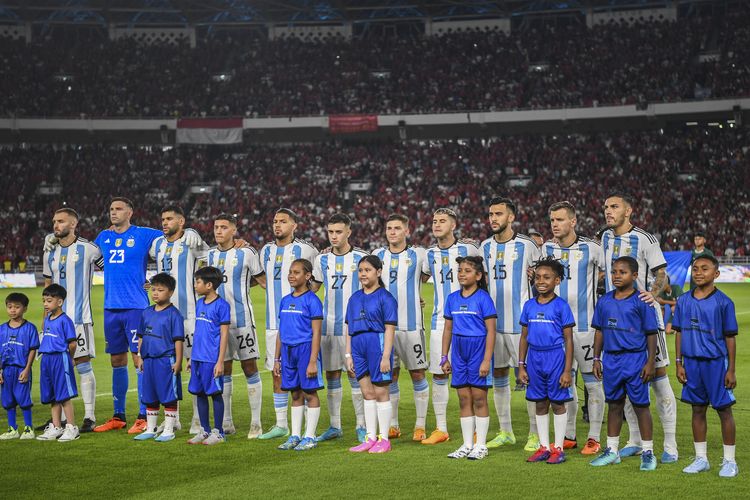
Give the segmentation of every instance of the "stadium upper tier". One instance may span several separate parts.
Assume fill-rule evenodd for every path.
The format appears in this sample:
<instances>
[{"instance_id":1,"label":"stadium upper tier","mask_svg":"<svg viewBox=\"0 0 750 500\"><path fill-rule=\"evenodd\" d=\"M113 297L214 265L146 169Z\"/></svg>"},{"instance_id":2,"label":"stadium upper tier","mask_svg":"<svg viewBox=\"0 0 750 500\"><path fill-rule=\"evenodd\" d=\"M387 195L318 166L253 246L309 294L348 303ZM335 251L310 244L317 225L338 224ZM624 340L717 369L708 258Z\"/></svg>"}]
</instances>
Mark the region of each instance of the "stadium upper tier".
<instances>
[{"instance_id":1,"label":"stadium upper tier","mask_svg":"<svg viewBox=\"0 0 750 500\"><path fill-rule=\"evenodd\" d=\"M91 239L108 225L108 203L112 196L128 196L136 205L134 224L160 227L160 209L169 202L183 205L190 225L200 231L206 240L213 243L212 220L221 212L237 213L241 236L257 247L272 237L271 226L274 211L282 206L294 209L302 219L298 234L321 248L326 246L325 222L334 211L347 211L354 219L353 243L368 250L384 244L384 219L389 213L398 212L410 216L412 243L430 245L432 212L438 207L450 206L460 214L459 236L481 240L489 235L485 204L493 195L504 194L515 200L520 209L514 228L521 233L533 228L550 237L547 209L554 201L569 200L578 208L578 233L593 237L603 224L603 203L608 194L624 191L636 200L633 221L658 236L664 250L688 248L695 230L706 232L709 247L719 254L750 255L748 212L750 208L750 134L746 128L691 127L680 131L653 131L561 136L517 135L486 141L443 141L367 144L324 143L281 147L266 146L151 148L114 146L38 146L0 150L6 188L0 192L0 222L5 234L0 240L0 259L40 261L43 236L50 231L53 211L66 203L81 213L80 234ZM350 191L351 180L361 180L363 191Z\"/></svg>"},{"instance_id":2,"label":"stadium upper tier","mask_svg":"<svg viewBox=\"0 0 750 500\"><path fill-rule=\"evenodd\" d=\"M750 15L733 15L722 19L688 18L673 22L643 22L632 25L575 26L530 28L507 35L501 32L470 32L427 37L381 36L349 40L303 41L296 39L268 40L249 32L209 36L196 45L140 44L129 37L112 41L91 31L35 38L28 46L24 41L4 39L0 45L0 116L71 117L289 116L365 113L387 114L578 107L750 96Z\"/></svg>"}]
</instances>

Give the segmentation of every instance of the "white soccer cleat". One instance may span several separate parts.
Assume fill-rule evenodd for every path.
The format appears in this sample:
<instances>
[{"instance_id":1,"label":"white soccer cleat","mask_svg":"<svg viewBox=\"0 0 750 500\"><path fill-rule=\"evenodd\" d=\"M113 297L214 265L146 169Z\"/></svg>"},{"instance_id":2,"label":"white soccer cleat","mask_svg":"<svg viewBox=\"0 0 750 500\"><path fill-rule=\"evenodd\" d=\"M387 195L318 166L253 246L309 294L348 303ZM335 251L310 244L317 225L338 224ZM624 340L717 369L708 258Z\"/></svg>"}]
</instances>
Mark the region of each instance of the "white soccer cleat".
<instances>
[{"instance_id":1,"label":"white soccer cleat","mask_svg":"<svg viewBox=\"0 0 750 500\"><path fill-rule=\"evenodd\" d=\"M262 433L262 428L260 424L251 424L251 426L247 436L248 439L257 439L263 432ZM226 434L226 429L225 432Z\"/></svg>"},{"instance_id":2,"label":"white soccer cleat","mask_svg":"<svg viewBox=\"0 0 750 500\"><path fill-rule=\"evenodd\" d=\"M157 429L156 434L160 434L164 432L165 424L163 421L162 423L158 425ZM181 430L181 424L179 420L175 420L175 422L173 428L174 431L178 431ZM191 428L191 433L194 434L198 432L200 430L200 424L198 424L199 427L193 432Z\"/></svg>"},{"instance_id":3,"label":"white soccer cleat","mask_svg":"<svg viewBox=\"0 0 750 500\"><path fill-rule=\"evenodd\" d=\"M208 433L202 430L201 430L194 436L189 441L188 439L188 444L195 445L202 444L205 439L208 438Z\"/></svg>"},{"instance_id":4,"label":"white soccer cleat","mask_svg":"<svg viewBox=\"0 0 750 500\"><path fill-rule=\"evenodd\" d=\"M203 445L211 446L225 442L225 438L219 431L219 430L214 428L212 431L202 442Z\"/></svg>"},{"instance_id":5,"label":"white soccer cleat","mask_svg":"<svg viewBox=\"0 0 750 500\"><path fill-rule=\"evenodd\" d=\"M191 426L189 432L194 435L202 431L202 428L199 420L194 420L191 422Z\"/></svg>"},{"instance_id":6,"label":"white soccer cleat","mask_svg":"<svg viewBox=\"0 0 750 500\"><path fill-rule=\"evenodd\" d=\"M471 452L473 448L463 445L453 452L447 455L448 458L459 459L466 458Z\"/></svg>"},{"instance_id":7,"label":"white soccer cleat","mask_svg":"<svg viewBox=\"0 0 750 500\"><path fill-rule=\"evenodd\" d=\"M486 446L475 445L472 449L471 453L468 454L467 458L470 460L480 460L486 458L488 455L488 450Z\"/></svg>"},{"instance_id":8,"label":"white soccer cleat","mask_svg":"<svg viewBox=\"0 0 750 500\"><path fill-rule=\"evenodd\" d=\"M73 441L79 439L80 435L78 427L71 424L67 424L61 436L59 437L58 442L66 442Z\"/></svg>"},{"instance_id":9,"label":"white soccer cleat","mask_svg":"<svg viewBox=\"0 0 750 500\"><path fill-rule=\"evenodd\" d=\"M229 435L236 434L236 428L233 422L234 421L226 421L222 423L222 427L224 431L224 435Z\"/></svg>"},{"instance_id":10,"label":"white soccer cleat","mask_svg":"<svg viewBox=\"0 0 750 500\"><path fill-rule=\"evenodd\" d=\"M35 438L38 440L47 441L52 441L57 439L63 434L64 430L60 427L54 427L54 425L50 423L45 429L43 433Z\"/></svg>"}]
</instances>

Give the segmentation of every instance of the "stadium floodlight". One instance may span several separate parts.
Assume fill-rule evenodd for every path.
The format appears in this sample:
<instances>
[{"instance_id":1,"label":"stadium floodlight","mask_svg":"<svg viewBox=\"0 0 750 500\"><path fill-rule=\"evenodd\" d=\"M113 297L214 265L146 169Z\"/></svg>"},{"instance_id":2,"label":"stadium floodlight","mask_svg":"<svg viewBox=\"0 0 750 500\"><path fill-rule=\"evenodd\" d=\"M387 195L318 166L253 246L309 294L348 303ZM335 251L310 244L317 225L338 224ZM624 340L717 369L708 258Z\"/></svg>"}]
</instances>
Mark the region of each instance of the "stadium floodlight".
<instances>
[{"instance_id":1,"label":"stadium floodlight","mask_svg":"<svg viewBox=\"0 0 750 500\"><path fill-rule=\"evenodd\" d=\"M216 74L212 76L212 80L216 81L217 82L226 82L231 81L232 77L232 75L227 73L219 73L221 74Z\"/></svg>"}]
</instances>

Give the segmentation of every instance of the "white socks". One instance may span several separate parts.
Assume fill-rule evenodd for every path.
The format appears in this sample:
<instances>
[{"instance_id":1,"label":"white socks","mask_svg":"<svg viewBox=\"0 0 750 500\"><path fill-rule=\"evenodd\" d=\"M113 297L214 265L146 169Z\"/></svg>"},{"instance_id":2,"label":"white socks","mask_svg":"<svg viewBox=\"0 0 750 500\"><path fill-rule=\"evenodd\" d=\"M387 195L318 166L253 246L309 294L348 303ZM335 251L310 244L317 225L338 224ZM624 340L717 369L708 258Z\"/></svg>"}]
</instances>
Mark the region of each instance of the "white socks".
<instances>
[{"instance_id":1,"label":"white socks","mask_svg":"<svg viewBox=\"0 0 750 500\"><path fill-rule=\"evenodd\" d=\"M443 432L447 432L447 409L449 398L448 379L437 379L433 378L433 404L436 420L436 428Z\"/></svg>"},{"instance_id":2,"label":"white socks","mask_svg":"<svg viewBox=\"0 0 750 500\"><path fill-rule=\"evenodd\" d=\"M391 382L389 389L389 397L391 405L392 412L390 422L390 426L398 428L399 426L398 409L400 398L400 390L397 382Z\"/></svg>"},{"instance_id":3,"label":"white socks","mask_svg":"<svg viewBox=\"0 0 750 500\"><path fill-rule=\"evenodd\" d=\"M619 451L619 436L608 436L607 439L607 447L614 453L618 453Z\"/></svg>"},{"instance_id":4,"label":"white socks","mask_svg":"<svg viewBox=\"0 0 750 500\"><path fill-rule=\"evenodd\" d=\"M537 434L538 432L536 418L536 402L527 401L527 411L529 418L529 434Z\"/></svg>"},{"instance_id":5,"label":"white socks","mask_svg":"<svg viewBox=\"0 0 750 500\"><path fill-rule=\"evenodd\" d=\"M424 429L426 426L426 418L429 401L429 386L426 378L414 383L414 398L416 414L416 418L415 427Z\"/></svg>"},{"instance_id":6,"label":"white socks","mask_svg":"<svg viewBox=\"0 0 750 500\"><path fill-rule=\"evenodd\" d=\"M476 436L476 446L486 446L487 435L489 430L490 418L488 417L475 417Z\"/></svg>"},{"instance_id":7,"label":"white socks","mask_svg":"<svg viewBox=\"0 0 750 500\"><path fill-rule=\"evenodd\" d=\"M666 375L653 381L652 385L655 395L657 409L662 425L664 432L664 451L672 455L678 455L676 439L676 399L668 378Z\"/></svg>"},{"instance_id":8,"label":"white socks","mask_svg":"<svg viewBox=\"0 0 750 500\"><path fill-rule=\"evenodd\" d=\"M341 421L341 407L343 395L340 379L337 379L338 384L335 384L333 380L329 381L329 385L327 393L327 399L330 422L330 427L341 429L342 426ZM352 389L352 397L354 397L354 389ZM331 385L338 385L332 389Z\"/></svg>"},{"instance_id":9,"label":"white socks","mask_svg":"<svg viewBox=\"0 0 750 500\"><path fill-rule=\"evenodd\" d=\"M261 421L262 391L262 381L258 372L246 378L247 382L247 390L250 408L251 410L251 425L255 424L260 425Z\"/></svg>"},{"instance_id":10,"label":"white socks","mask_svg":"<svg viewBox=\"0 0 750 500\"><path fill-rule=\"evenodd\" d=\"M653 453L653 440L648 440L650 441L643 440L642 442L642 446L643 452L650 451Z\"/></svg>"},{"instance_id":11,"label":"white socks","mask_svg":"<svg viewBox=\"0 0 750 500\"><path fill-rule=\"evenodd\" d=\"M700 458L707 459L707 442L703 441L705 442L694 442L694 445L696 458Z\"/></svg>"},{"instance_id":12,"label":"white socks","mask_svg":"<svg viewBox=\"0 0 750 500\"><path fill-rule=\"evenodd\" d=\"M542 415L535 415L535 418L538 430L539 441L541 446L547 449L551 448L550 447L549 436L549 413Z\"/></svg>"},{"instance_id":13,"label":"white socks","mask_svg":"<svg viewBox=\"0 0 750 500\"><path fill-rule=\"evenodd\" d=\"M564 445L564 441L566 428L568 420L567 412L559 415L554 413L553 417L553 422L555 435L554 438L554 444L555 448L562 450Z\"/></svg>"},{"instance_id":14,"label":"white socks","mask_svg":"<svg viewBox=\"0 0 750 500\"><path fill-rule=\"evenodd\" d=\"M191 422L191 426L194 424L200 425L200 421L198 412L197 401L197 397L196 395L192 395L192 406L193 410ZM225 415L226 413L226 404L225 406Z\"/></svg>"},{"instance_id":15,"label":"white socks","mask_svg":"<svg viewBox=\"0 0 750 500\"><path fill-rule=\"evenodd\" d=\"M314 439L316 436L317 425L319 420L321 408L319 407L315 408L307 407L306 420L306 428L305 437Z\"/></svg>"},{"instance_id":16,"label":"white socks","mask_svg":"<svg viewBox=\"0 0 750 500\"><path fill-rule=\"evenodd\" d=\"M374 440L377 434L378 418L377 402L374 400L364 400L363 403L365 425L367 433L367 440ZM388 404L390 408L390 403L388 403Z\"/></svg>"},{"instance_id":17,"label":"white socks","mask_svg":"<svg viewBox=\"0 0 750 500\"><path fill-rule=\"evenodd\" d=\"M501 387L495 386L493 391L494 395L494 401L499 424L500 430L509 433L513 433L510 408L511 392L509 384Z\"/></svg>"},{"instance_id":18,"label":"white socks","mask_svg":"<svg viewBox=\"0 0 750 500\"><path fill-rule=\"evenodd\" d=\"M232 405L233 383L232 376L224 376L224 385L222 394L222 398L224 403L224 415L222 425L226 428L230 423L233 427Z\"/></svg>"},{"instance_id":19,"label":"white socks","mask_svg":"<svg viewBox=\"0 0 750 500\"><path fill-rule=\"evenodd\" d=\"M155 411L148 408L146 413L147 419L147 423L146 432L151 432L155 433L157 429L158 425L158 417L159 413L158 408Z\"/></svg>"},{"instance_id":20,"label":"white socks","mask_svg":"<svg viewBox=\"0 0 750 500\"><path fill-rule=\"evenodd\" d=\"M605 403L605 398L602 381L586 382L585 384L588 391L589 397L588 403L589 425L589 430L588 437L594 439L599 442L604 415ZM586 378L586 373L583 377Z\"/></svg>"},{"instance_id":21,"label":"white socks","mask_svg":"<svg viewBox=\"0 0 750 500\"><path fill-rule=\"evenodd\" d=\"M462 431L463 443L464 446L470 449L473 447L473 439L475 423L475 416L470 416L468 417L460 417L460 423Z\"/></svg>"},{"instance_id":22,"label":"white socks","mask_svg":"<svg viewBox=\"0 0 750 500\"><path fill-rule=\"evenodd\" d=\"M629 428L629 438L627 442L628 445L641 446L641 437L637 417L629 398L626 398L624 409L624 415Z\"/></svg>"},{"instance_id":23,"label":"white socks","mask_svg":"<svg viewBox=\"0 0 750 500\"><path fill-rule=\"evenodd\" d=\"M724 455L724 460L725 460L729 462L734 462L736 461L735 456L735 451L736 445L723 445Z\"/></svg>"},{"instance_id":24,"label":"white socks","mask_svg":"<svg viewBox=\"0 0 750 500\"><path fill-rule=\"evenodd\" d=\"M178 411L172 411L165 409L165 415L163 435L170 435L174 434L174 427L175 423L178 419Z\"/></svg>"},{"instance_id":25,"label":"white socks","mask_svg":"<svg viewBox=\"0 0 750 500\"><path fill-rule=\"evenodd\" d=\"M578 411L579 399L577 389L574 385L572 388L573 400L565 403L567 418L567 424L565 432L565 436L575 441L577 435L576 426L577 422L576 421ZM574 381L575 377L573 377Z\"/></svg>"},{"instance_id":26,"label":"white socks","mask_svg":"<svg viewBox=\"0 0 750 500\"><path fill-rule=\"evenodd\" d=\"M84 373L80 373L80 391L84 404L85 418L95 421L95 411L96 389L96 381L93 370Z\"/></svg>"},{"instance_id":27,"label":"white socks","mask_svg":"<svg viewBox=\"0 0 750 500\"><path fill-rule=\"evenodd\" d=\"M291 435L299 437L301 434L302 424L305 412L305 405L299 406L292 406L291 411Z\"/></svg>"},{"instance_id":28,"label":"white socks","mask_svg":"<svg viewBox=\"0 0 750 500\"><path fill-rule=\"evenodd\" d=\"M366 422L365 411L361 389L357 380L350 377L349 379L351 386L352 401L356 418L356 427L358 428L366 426Z\"/></svg>"},{"instance_id":29,"label":"white socks","mask_svg":"<svg viewBox=\"0 0 750 500\"><path fill-rule=\"evenodd\" d=\"M379 424L380 438L384 440L389 440L389 427L391 422L392 414L392 407L390 401L383 402L377 402L376 406L377 410L377 416Z\"/></svg>"},{"instance_id":30,"label":"white socks","mask_svg":"<svg viewBox=\"0 0 750 500\"><path fill-rule=\"evenodd\" d=\"M305 404L300 406L291 406L291 435L294 436L301 437L303 419L306 419L306 428L304 437L315 438L316 431L320 413L320 407L315 408L307 407Z\"/></svg>"}]
</instances>

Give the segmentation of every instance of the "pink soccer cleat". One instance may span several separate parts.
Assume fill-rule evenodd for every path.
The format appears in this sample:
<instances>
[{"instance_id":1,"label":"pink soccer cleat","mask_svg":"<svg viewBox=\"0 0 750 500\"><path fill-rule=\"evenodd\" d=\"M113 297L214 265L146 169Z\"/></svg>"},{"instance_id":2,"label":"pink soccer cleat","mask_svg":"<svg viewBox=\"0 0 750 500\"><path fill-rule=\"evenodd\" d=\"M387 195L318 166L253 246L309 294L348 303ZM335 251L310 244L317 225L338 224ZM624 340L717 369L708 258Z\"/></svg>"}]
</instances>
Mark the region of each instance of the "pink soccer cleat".
<instances>
[{"instance_id":1,"label":"pink soccer cleat","mask_svg":"<svg viewBox=\"0 0 750 500\"><path fill-rule=\"evenodd\" d=\"M391 444L390 440L379 438L376 444L369 449L369 453L386 453L391 451Z\"/></svg>"},{"instance_id":2,"label":"pink soccer cleat","mask_svg":"<svg viewBox=\"0 0 750 500\"><path fill-rule=\"evenodd\" d=\"M374 439L367 439L362 443L349 449L350 452L358 453L361 452L367 452L377 444L377 441Z\"/></svg>"}]
</instances>

